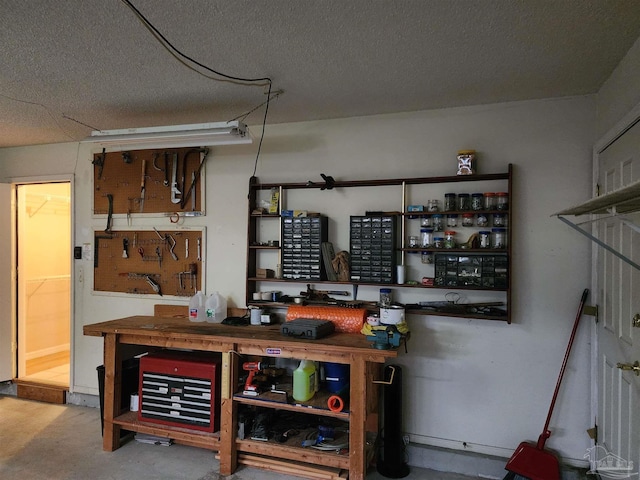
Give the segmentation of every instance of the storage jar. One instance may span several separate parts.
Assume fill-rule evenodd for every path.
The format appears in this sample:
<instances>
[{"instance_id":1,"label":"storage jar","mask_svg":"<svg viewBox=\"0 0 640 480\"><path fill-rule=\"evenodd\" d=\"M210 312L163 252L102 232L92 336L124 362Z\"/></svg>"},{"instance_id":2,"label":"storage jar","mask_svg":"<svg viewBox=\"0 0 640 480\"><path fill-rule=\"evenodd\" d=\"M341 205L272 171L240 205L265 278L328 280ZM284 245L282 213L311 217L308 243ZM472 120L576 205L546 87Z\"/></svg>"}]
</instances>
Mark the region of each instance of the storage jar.
<instances>
[{"instance_id":1,"label":"storage jar","mask_svg":"<svg viewBox=\"0 0 640 480\"><path fill-rule=\"evenodd\" d=\"M505 214L494 214L493 217L493 226L496 227L506 227L507 225L507 215Z\"/></svg>"},{"instance_id":2,"label":"storage jar","mask_svg":"<svg viewBox=\"0 0 640 480\"><path fill-rule=\"evenodd\" d=\"M476 211L481 210L484 208L484 194L482 193L473 193L471 196L471 209Z\"/></svg>"},{"instance_id":3,"label":"storage jar","mask_svg":"<svg viewBox=\"0 0 640 480\"><path fill-rule=\"evenodd\" d=\"M492 248L491 247L491 232L487 231L480 231L479 233L478 231L479 237L479 248L486 249Z\"/></svg>"},{"instance_id":4,"label":"storage jar","mask_svg":"<svg viewBox=\"0 0 640 480\"><path fill-rule=\"evenodd\" d=\"M496 198L495 193L489 192L485 192L484 195L484 201L485 205L484 205L486 210L494 210L496 207Z\"/></svg>"},{"instance_id":5,"label":"storage jar","mask_svg":"<svg viewBox=\"0 0 640 480\"><path fill-rule=\"evenodd\" d=\"M456 248L456 244L455 237L456 232L454 231L445 231L444 244L444 248L451 249Z\"/></svg>"},{"instance_id":6,"label":"storage jar","mask_svg":"<svg viewBox=\"0 0 640 480\"><path fill-rule=\"evenodd\" d=\"M432 226L434 231L443 231L444 228L443 217L441 214L436 214L432 216Z\"/></svg>"},{"instance_id":7,"label":"storage jar","mask_svg":"<svg viewBox=\"0 0 640 480\"><path fill-rule=\"evenodd\" d=\"M470 195L467 193L460 193L458 196L458 210L461 211L467 211L471 209Z\"/></svg>"},{"instance_id":8,"label":"storage jar","mask_svg":"<svg viewBox=\"0 0 640 480\"><path fill-rule=\"evenodd\" d=\"M429 247L433 246L433 229L429 229L425 228L420 230L421 234L421 246L424 247Z\"/></svg>"},{"instance_id":9,"label":"storage jar","mask_svg":"<svg viewBox=\"0 0 640 480\"><path fill-rule=\"evenodd\" d=\"M444 211L455 211L456 209L456 194L454 193L446 193L444 197Z\"/></svg>"},{"instance_id":10,"label":"storage jar","mask_svg":"<svg viewBox=\"0 0 640 480\"><path fill-rule=\"evenodd\" d=\"M389 288L381 288L379 294L379 302L381 307L386 307L391 306L392 302L392 290Z\"/></svg>"},{"instance_id":11,"label":"storage jar","mask_svg":"<svg viewBox=\"0 0 640 480\"><path fill-rule=\"evenodd\" d=\"M506 248L507 241L506 228L492 228L492 244L493 248L498 249L502 249Z\"/></svg>"},{"instance_id":12,"label":"storage jar","mask_svg":"<svg viewBox=\"0 0 640 480\"><path fill-rule=\"evenodd\" d=\"M506 192L499 192L497 193L496 194L496 209L502 211L507 211L509 207L508 202L508 193Z\"/></svg>"}]
</instances>

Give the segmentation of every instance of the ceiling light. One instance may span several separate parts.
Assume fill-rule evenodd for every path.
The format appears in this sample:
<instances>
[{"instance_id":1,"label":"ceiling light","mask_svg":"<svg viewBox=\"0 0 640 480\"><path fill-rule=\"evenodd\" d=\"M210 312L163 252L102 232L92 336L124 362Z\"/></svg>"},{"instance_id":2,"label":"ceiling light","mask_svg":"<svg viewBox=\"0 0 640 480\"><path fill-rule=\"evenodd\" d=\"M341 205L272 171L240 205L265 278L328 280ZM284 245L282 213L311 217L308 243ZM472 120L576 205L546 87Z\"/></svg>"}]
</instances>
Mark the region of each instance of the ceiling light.
<instances>
[{"instance_id":1,"label":"ceiling light","mask_svg":"<svg viewBox=\"0 0 640 480\"><path fill-rule=\"evenodd\" d=\"M100 130L94 131L81 143L94 143L110 149L145 149L158 148L201 147L216 145L247 144L251 143L252 139L245 124L238 121L223 122L151 127L110 130Z\"/></svg>"}]
</instances>

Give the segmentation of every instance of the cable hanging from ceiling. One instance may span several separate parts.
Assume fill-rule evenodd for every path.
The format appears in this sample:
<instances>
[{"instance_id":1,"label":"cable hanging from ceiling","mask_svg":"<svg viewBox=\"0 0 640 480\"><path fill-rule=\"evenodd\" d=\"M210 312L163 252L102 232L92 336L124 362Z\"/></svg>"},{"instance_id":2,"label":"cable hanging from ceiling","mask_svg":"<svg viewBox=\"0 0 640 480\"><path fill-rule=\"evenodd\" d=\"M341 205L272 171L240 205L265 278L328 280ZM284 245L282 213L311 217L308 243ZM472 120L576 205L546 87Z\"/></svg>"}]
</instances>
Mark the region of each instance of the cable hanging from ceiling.
<instances>
[{"instance_id":1,"label":"cable hanging from ceiling","mask_svg":"<svg viewBox=\"0 0 640 480\"><path fill-rule=\"evenodd\" d=\"M189 56L184 53L176 47L136 8L130 0L120 0L131 9L143 24L153 35L165 49L166 49L181 63L188 68L214 81L226 81L248 86L265 86L268 88L266 101L239 117L245 118L263 105L265 105L265 110L262 125L262 130L259 142L252 176L255 176L257 165L266 128L266 121L270 102L272 98L272 82L271 78L267 77L249 78L229 75L209 67ZM211 77L194 67L196 66L221 78ZM283 93L280 89L273 96L274 99Z\"/></svg>"}]
</instances>

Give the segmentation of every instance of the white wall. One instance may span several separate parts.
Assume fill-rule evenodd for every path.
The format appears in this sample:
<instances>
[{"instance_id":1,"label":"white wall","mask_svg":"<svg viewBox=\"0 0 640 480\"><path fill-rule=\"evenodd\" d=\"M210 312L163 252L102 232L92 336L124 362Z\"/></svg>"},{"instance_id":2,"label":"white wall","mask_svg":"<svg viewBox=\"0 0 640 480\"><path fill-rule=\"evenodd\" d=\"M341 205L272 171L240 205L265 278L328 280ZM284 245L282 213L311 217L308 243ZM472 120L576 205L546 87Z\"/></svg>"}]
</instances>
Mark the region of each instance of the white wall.
<instances>
[{"instance_id":1,"label":"white wall","mask_svg":"<svg viewBox=\"0 0 640 480\"><path fill-rule=\"evenodd\" d=\"M597 96L597 135L596 140L601 138L605 134L633 108L640 103L640 89L637 84L640 79L640 37L630 49L611 75L602 86Z\"/></svg>"},{"instance_id":2,"label":"white wall","mask_svg":"<svg viewBox=\"0 0 640 480\"><path fill-rule=\"evenodd\" d=\"M509 456L522 439L536 440L543 426L582 290L590 284L590 247L587 241L550 215L564 207L583 201L590 196L591 150L595 126L594 98L581 97L268 126L256 175L264 182L319 180L322 172L343 180L454 174L458 148L475 148L479 153L480 173L505 172L508 163L514 163L514 323L423 316L409 317L412 334L408 354L401 354L397 363L404 365L405 404L404 427L415 442ZM246 245L246 194L255 156L256 145L215 148L207 166L207 217L188 224L207 226L207 292L218 290L230 299L230 305L243 306ZM75 266L84 270L84 283L76 283L74 342L75 357L73 391L81 393L97 393L96 366L102 363L102 339L82 337L82 325L134 314L150 314L156 299L138 299L92 295L92 262L77 261ZM0 150L0 177L3 181L33 171L75 172L76 245L92 241L92 228L100 228L104 221L91 218L90 148L65 145ZM585 430L590 427L589 331L584 324L578 335L551 426L553 435L547 444L573 463L580 463L589 443ZM154 225L161 229L169 220L135 221L134 225ZM361 214L367 204L348 206ZM125 224L124 219L115 219L114 228ZM251 127L256 136L260 127Z\"/></svg>"}]
</instances>

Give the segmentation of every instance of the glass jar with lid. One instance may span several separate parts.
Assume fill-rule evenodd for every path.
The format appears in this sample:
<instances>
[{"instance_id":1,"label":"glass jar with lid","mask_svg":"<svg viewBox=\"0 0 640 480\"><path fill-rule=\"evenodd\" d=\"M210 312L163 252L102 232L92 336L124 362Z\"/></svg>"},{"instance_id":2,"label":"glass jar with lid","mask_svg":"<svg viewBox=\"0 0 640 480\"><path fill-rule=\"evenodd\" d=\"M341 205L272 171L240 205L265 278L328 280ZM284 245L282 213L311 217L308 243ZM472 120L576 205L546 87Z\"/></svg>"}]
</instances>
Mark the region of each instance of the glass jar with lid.
<instances>
[{"instance_id":1,"label":"glass jar with lid","mask_svg":"<svg viewBox=\"0 0 640 480\"><path fill-rule=\"evenodd\" d=\"M449 249L451 249L456 248L456 244L455 237L456 232L448 230L443 233L445 234L444 241L444 248Z\"/></svg>"},{"instance_id":2,"label":"glass jar with lid","mask_svg":"<svg viewBox=\"0 0 640 480\"><path fill-rule=\"evenodd\" d=\"M462 226L465 227L472 227L474 224L474 214L472 213L464 213L462 216Z\"/></svg>"},{"instance_id":3,"label":"glass jar with lid","mask_svg":"<svg viewBox=\"0 0 640 480\"><path fill-rule=\"evenodd\" d=\"M381 307L388 307L392 305L392 290L389 288L381 288L379 292L379 303Z\"/></svg>"},{"instance_id":4,"label":"glass jar with lid","mask_svg":"<svg viewBox=\"0 0 640 480\"><path fill-rule=\"evenodd\" d=\"M495 213L497 214L493 214L493 226L496 227L507 227L508 220L508 216L505 214L501 214Z\"/></svg>"},{"instance_id":5,"label":"glass jar with lid","mask_svg":"<svg viewBox=\"0 0 640 480\"><path fill-rule=\"evenodd\" d=\"M507 245L507 230L504 228L492 228L492 244L493 248L498 249L505 249Z\"/></svg>"},{"instance_id":6,"label":"glass jar with lid","mask_svg":"<svg viewBox=\"0 0 640 480\"><path fill-rule=\"evenodd\" d=\"M478 232L479 238L479 248L483 249L487 249L491 248L491 232L487 231L480 231Z\"/></svg>"},{"instance_id":7,"label":"glass jar with lid","mask_svg":"<svg viewBox=\"0 0 640 480\"><path fill-rule=\"evenodd\" d=\"M476 211L481 210L483 210L484 206L484 194L482 193L473 193L471 196L471 209Z\"/></svg>"},{"instance_id":8,"label":"glass jar with lid","mask_svg":"<svg viewBox=\"0 0 640 480\"><path fill-rule=\"evenodd\" d=\"M484 213L478 213L476 217L476 225L479 227L487 227L488 225L488 215Z\"/></svg>"},{"instance_id":9,"label":"glass jar with lid","mask_svg":"<svg viewBox=\"0 0 640 480\"><path fill-rule=\"evenodd\" d=\"M496 197L495 193L491 192L485 192L484 195L484 208L487 210L494 210L496 207Z\"/></svg>"},{"instance_id":10,"label":"glass jar with lid","mask_svg":"<svg viewBox=\"0 0 640 480\"><path fill-rule=\"evenodd\" d=\"M429 201L428 199L427 208L428 212L438 212L439 210L439 201L436 199L430 199Z\"/></svg>"},{"instance_id":11,"label":"glass jar with lid","mask_svg":"<svg viewBox=\"0 0 640 480\"><path fill-rule=\"evenodd\" d=\"M421 218L421 227L428 228L432 226L431 216L427 215L423 215Z\"/></svg>"},{"instance_id":12,"label":"glass jar with lid","mask_svg":"<svg viewBox=\"0 0 640 480\"><path fill-rule=\"evenodd\" d=\"M439 249L444 248L444 237L434 237L434 248L435 248Z\"/></svg>"},{"instance_id":13,"label":"glass jar with lid","mask_svg":"<svg viewBox=\"0 0 640 480\"><path fill-rule=\"evenodd\" d=\"M433 264L433 253L430 251L422 251L421 254L421 263L426 264Z\"/></svg>"},{"instance_id":14,"label":"glass jar with lid","mask_svg":"<svg viewBox=\"0 0 640 480\"><path fill-rule=\"evenodd\" d=\"M444 229L443 216L440 214L436 214L432 216L432 226L434 231L443 231Z\"/></svg>"},{"instance_id":15,"label":"glass jar with lid","mask_svg":"<svg viewBox=\"0 0 640 480\"><path fill-rule=\"evenodd\" d=\"M447 214L447 219L446 224L447 222L447 227L457 227L458 225L458 215L456 214L449 214L448 216Z\"/></svg>"},{"instance_id":16,"label":"glass jar with lid","mask_svg":"<svg viewBox=\"0 0 640 480\"><path fill-rule=\"evenodd\" d=\"M423 228L420 230L421 236L421 240L420 242L422 247L432 247L433 245L433 229L427 228Z\"/></svg>"},{"instance_id":17,"label":"glass jar with lid","mask_svg":"<svg viewBox=\"0 0 640 480\"><path fill-rule=\"evenodd\" d=\"M497 193L496 194L496 209L502 211L507 211L509 207L508 202L508 193L506 192L499 192Z\"/></svg>"},{"instance_id":18,"label":"glass jar with lid","mask_svg":"<svg viewBox=\"0 0 640 480\"><path fill-rule=\"evenodd\" d=\"M455 211L456 209L456 194L454 193L446 193L444 196L444 211Z\"/></svg>"},{"instance_id":19,"label":"glass jar with lid","mask_svg":"<svg viewBox=\"0 0 640 480\"><path fill-rule=\"evenodd\" d=\"M458 195L458 210L461 211L467 211L471 209L471 204L470 195L467 193L461 193L459 194Z\"/></svg>"}]
</instances>

